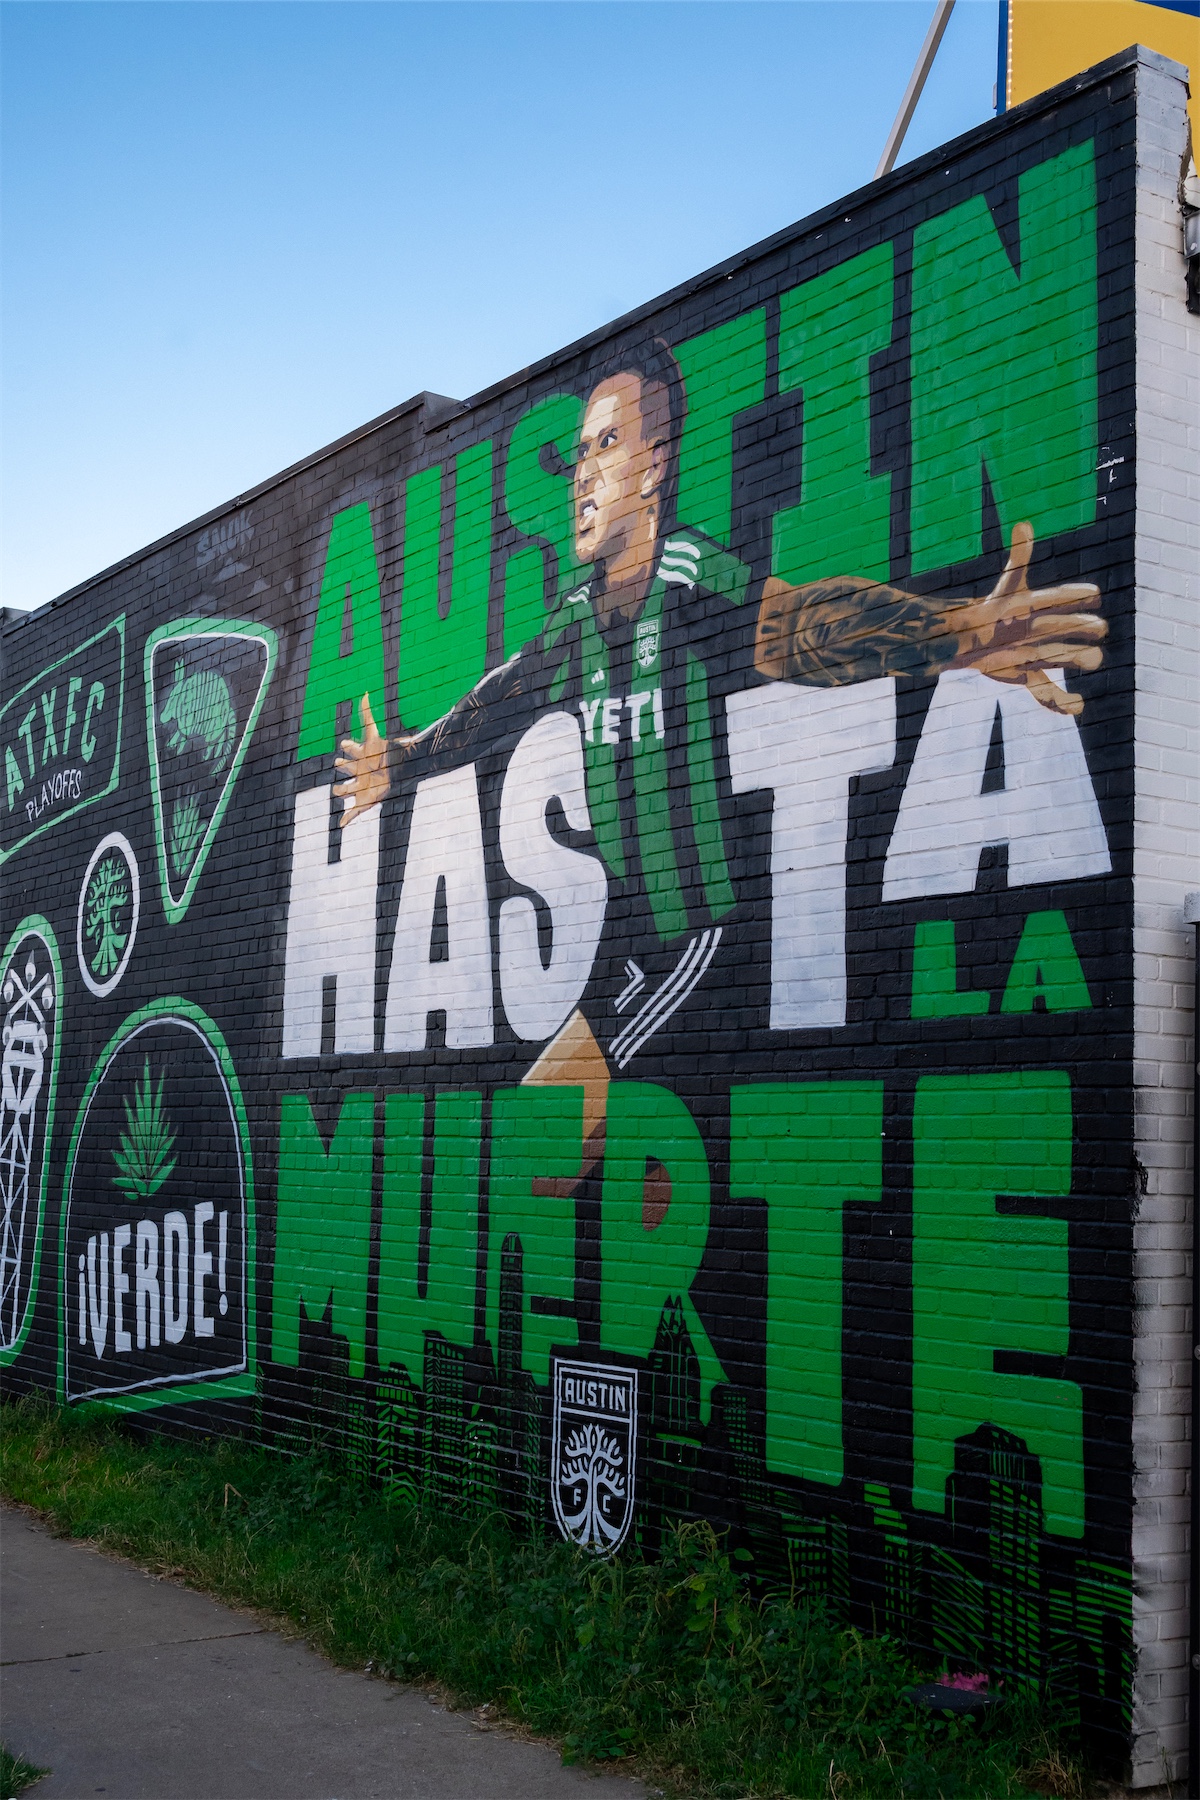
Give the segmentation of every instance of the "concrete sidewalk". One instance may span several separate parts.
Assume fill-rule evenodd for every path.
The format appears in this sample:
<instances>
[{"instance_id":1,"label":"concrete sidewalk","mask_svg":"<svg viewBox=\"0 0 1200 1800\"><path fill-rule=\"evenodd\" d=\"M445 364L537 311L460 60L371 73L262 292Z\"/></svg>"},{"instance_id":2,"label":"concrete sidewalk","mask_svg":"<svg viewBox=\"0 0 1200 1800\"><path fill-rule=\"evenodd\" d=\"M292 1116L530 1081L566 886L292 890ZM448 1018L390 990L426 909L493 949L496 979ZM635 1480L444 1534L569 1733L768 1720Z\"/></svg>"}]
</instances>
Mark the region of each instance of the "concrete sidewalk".
<instances>
[{"instance_id":1,"label":"concrete sidewalk","mask_svg":"<svg viewBox=\"0 0 1200 1800\"><path fill-rule=\"evenodd\" d=\"M556 1751L482 1728L470 1715L445 1712L416 1690L334 1667L302 1643L288 1641L256 1620L77 1544L61 1541L17 1511L5 1507L0 1513L0 1652L4 1740L10 1748L53 1772L30 1792L35 1800L283 1800L570 1800L586 1791L596 1800L644 1800L646 1789L639 1782L561 1767Z\"/></svg>"}]
</instances>

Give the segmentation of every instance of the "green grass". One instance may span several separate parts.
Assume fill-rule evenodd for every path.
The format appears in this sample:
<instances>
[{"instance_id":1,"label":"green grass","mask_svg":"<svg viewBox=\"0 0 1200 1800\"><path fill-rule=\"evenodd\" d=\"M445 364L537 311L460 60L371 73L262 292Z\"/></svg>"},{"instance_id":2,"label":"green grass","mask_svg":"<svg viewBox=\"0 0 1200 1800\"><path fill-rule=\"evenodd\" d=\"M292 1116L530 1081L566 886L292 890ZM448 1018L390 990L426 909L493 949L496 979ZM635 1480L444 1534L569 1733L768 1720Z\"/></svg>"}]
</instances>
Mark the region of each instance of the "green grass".
<instances>
[{"instance_id":1,"label":"green grass","mask_svg":"<svg viewBox=\"0 0 1200 1800\"><path fill-rule=\"evenodd\" d=\"M13 1800L26 1789L51 1771L37 1767L18 1754L13 1753L6 1745L0 1743L0 1800Z\"/></svg>"},{"instance_id":2,"label":"green grass","mask_svg":"<svg viewBox=\"0 0 1200 1800\"><path fill-rule=\"evenodd\" d=\"M115 1427L23 1402L5 1407L0 1422L0 1483L7 1497L40 1510L62 1533L89 1539L228 1601L280 1615L338 1663L441 1684L459 1705L493 1704L508 1719L561 1741L566 1760L619 1760L671 1793L733 1800L832 1799L960 1800L1080 1791L1078 1773L1060 1757L1053 1732L1032 1704L1010 1701L988 1727L934 1720L906 1697L905 1689L927 1676L893 1642L841 1627L783 1597L754 1599L713 1531L697 1524L680 1528L655 1566L627 1556L602 1564L559 1543L519 1541L499 1518L476 1524L414 1508L392 1507L321 1457L289 1458L246 1444L188 1444L136 1437Z\"/></svg>"}]
</instances>

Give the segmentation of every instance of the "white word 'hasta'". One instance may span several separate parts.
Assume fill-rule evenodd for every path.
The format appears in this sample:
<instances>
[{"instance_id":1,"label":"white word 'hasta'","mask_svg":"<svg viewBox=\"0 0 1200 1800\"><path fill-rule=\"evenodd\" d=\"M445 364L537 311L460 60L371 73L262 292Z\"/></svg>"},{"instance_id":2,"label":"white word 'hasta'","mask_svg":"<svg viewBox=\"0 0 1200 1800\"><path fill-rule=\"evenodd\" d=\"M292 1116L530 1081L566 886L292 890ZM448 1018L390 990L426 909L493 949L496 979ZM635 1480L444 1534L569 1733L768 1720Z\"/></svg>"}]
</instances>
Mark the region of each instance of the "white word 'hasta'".
<instances>
[{"instance_id":1,"label":"white word 'hasta'","mask_svg":"<svg viewBox=\"0 0 1200 1800\"><path fill-rule=\"evenodd\" d=\"M1106 873L1112 864L1076 720L1049 712L1024 691L966 670L942 675L927 714L886 859L883 902L972 889L984 845L1007 843L1011 886ZM843 1027L847 1018L846 873L851 781L893 768L896 743L895 682L886 677L835 690L772 682L734 695L727 701L729 763L733 793L771 796L770 1028L777 1031ZM500 997L511 1029L529 1043L549 1040L579 1002L598 948L607 900L607 880L597 856L564 845L550 833L548 810L556 800L572 830L589 829L580 726L569 713L546 714L517 741L501 790L501 851L506 877L539 897L551 921L552 949L547 964L539 946L538 907L524 896L501 901L498 932ZM431 1012L443 1013L448 1048L485 1048L494 1042L491 916L476 768L470 765L417 783L387 988L383 1050L423 1051ZM374 1051L379 813L376 808L341 834L341 862L328 861L330 789L321 786L297 796L285 971L283 1056L319 1055L325 981L336 983L334 1050L340 1055ZM1006 746L1004 788L985 793L984 775L997 707ZM435 917L443 901L447 937L437 961L431 955ZM593 732L608 701L582 708Z\"/></svg>"}]
</instances>

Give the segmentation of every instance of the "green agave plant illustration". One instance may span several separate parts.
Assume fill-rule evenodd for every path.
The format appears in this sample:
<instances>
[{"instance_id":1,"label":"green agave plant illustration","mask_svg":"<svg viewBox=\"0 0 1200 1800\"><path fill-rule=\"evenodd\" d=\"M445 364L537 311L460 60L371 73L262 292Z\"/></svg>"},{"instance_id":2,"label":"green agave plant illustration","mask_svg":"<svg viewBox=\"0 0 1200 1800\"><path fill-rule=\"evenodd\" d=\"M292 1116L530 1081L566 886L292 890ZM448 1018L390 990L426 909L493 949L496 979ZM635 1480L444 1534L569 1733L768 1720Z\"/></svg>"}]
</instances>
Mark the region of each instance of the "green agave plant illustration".
<instances>
[{"instance_id":1,"label":"green agave plant illustration","mask_svg":"<svg viewBox=\"0 0 1200 1800\"><path fill-rule=\"evenodd\" d=\"M188 794L173 808L170 829L170 860L176 876L182 876L191 865L203 833L203 821L198 799L194 794Z\"/></svg>"},{"instance_id":2,"label":"green agave plant illustration","mask_svg":"<svg viewBox=\"0 0 1200 1800\"><path fill-rule=\"evenodd\" d=\"M165 1072L154 1087L146 1057L141 1078L136 1086L133 1104L126 1100L124 1106L128 1129L121 1132L119 1148L111 1152L119 1172L113 1181L130 1200L147 1200L168 1180L177 1160L171 1153L175 1138L163 1111L162 1094Z\"/></svg>"}]
</instances>

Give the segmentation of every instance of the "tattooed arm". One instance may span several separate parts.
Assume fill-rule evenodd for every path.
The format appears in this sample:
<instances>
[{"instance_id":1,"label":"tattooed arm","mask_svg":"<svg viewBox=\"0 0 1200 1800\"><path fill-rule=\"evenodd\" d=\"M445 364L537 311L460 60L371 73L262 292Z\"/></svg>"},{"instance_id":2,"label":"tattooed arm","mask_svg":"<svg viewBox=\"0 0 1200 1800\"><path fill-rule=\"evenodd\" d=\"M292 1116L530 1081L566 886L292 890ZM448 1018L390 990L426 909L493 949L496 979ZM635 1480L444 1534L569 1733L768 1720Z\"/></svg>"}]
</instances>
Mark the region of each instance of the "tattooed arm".
<instances>
[{"instance_id":1,"label":"tattooed arm","mask_svg":"<svg viewBox=\"0 0 1200 1800\"><path fill-rule=\"evenodd\" d=\"M1034 533L1026 522L1014 526L1009 560L994 590L982 600L924 598L893 587L840 577L793 587L772 576L764 585L756 633L755 666L765 676L831 687L887 675L928 675L952 668L973 668L998 680L1024 685L1047 708L1078 715L1084 705L1081 697L1059 687L1046 673L1047 668L1098 669L1102 660L1100 642L1108 628L1096 614L1100 594L1095 586L1078 582L1033 591L1026 583Z\"/></svg>"}]
</instances>

